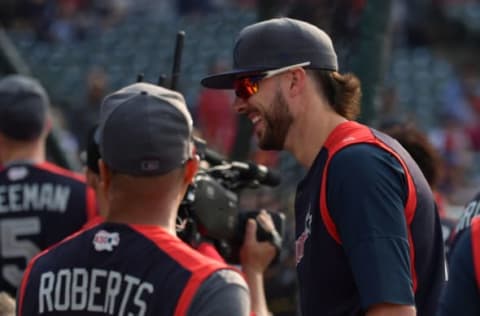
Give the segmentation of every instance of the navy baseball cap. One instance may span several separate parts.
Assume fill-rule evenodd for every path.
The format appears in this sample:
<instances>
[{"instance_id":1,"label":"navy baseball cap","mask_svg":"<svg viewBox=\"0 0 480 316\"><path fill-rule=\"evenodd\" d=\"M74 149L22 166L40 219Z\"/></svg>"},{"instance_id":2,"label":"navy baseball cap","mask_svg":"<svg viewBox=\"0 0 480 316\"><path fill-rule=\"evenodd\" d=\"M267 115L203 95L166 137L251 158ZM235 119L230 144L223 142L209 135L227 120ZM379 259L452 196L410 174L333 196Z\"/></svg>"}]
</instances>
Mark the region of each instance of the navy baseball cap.
<instances>
[{"instance_id":1,"label":"navy baseball cap","mask_svg":"<svg viewBox=\"0 0 480 316\"><path fill-rule=\"evenodd\" d=\"M106 164L113 170L120 173L136 176L152 176L164 174L183 165L193 154L193 145L192 138L193 122L183 97L180 93L161 87L146 83L136 83L119 90L107 96L102 102L99 127L97 135L101 155Z\"/></svg>"},{"instance_id":2,"label":"navy baseball cap","mask_svg":"<svg viewBox=\"0 0 480 316\"><path fill-rule=\"evenodd\" d=\"M239 34L234 45L233 60L234 70L227 72L210 75L201 81L202 85L208 88L219 89L233 89L235 78L243 75L259 73L269 70L281 68L306 62L310 62L308 68L338 71L337 57L330 37L323 31L310 23L290 18L276 18L246 26Z\"/></svg>"},{"instance_id":3,"label":"navy baseball cap","mask_svg":"<svg viewBox=\"0 0 480 316\"><path fill-rule=\"evenodd\" d=\"M50 100L45 90L38 81L32 78L17 74L6 76L0 80L0 132L9 138L21 141L28 141L37 139L45 128Z\"/></svg>"}]
</instances>

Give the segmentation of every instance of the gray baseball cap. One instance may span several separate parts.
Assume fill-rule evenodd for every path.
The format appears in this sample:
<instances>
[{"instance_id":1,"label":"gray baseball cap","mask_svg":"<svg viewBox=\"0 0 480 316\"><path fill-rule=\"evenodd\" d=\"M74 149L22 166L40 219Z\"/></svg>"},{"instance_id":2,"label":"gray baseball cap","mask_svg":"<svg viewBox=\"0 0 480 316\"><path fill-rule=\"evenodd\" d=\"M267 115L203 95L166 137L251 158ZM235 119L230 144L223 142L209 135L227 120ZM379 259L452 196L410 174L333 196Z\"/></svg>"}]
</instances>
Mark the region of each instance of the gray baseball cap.
<instances>
[{"instance_id":1,"label":"gray baseball cap","mask_svg":"<svg viewBox=\"0 0 480 316\"><path fill-rule=\"evenodd\" d=\"M181 166L192 156L192 138L193 122L183 97L180 93L161 87L146 83L136 83L119 90L107 96L102 102L99 127L96 137L100 146L100 151L102 158L111 169L120 173L136 176L150 176L161 175Z\"/></svg>"},{"instance_id":2,"label":"gray baseball cap","mask_svg":"<svg viewBox=\"0 0 480 316\"><path fill-rule=\"evenodd\" d=\"M45 125L50 101L48 96L45 90L38 81L32 78L17 74L6 76L0 80L0 132L10 138L21 141L28 141L33 140L39 137L44 129Z\"/></svg>"},{"instance_id":3,"label":"gray baseball cap","mask_svg":"<svg viewBox=\"0 0 480 316\"><path fill-rule=\"evenodd\" d=\"M232 89L236 77L252 73L252 74L306 62L310 62L308 68L338 71L337 57L330 37L323 31L317 27L306 22L289 18L276 18L246 26L238 36L234 47L233 58L234 70L227 72L208 76L201 81L203 86L216 89Z\"/></svg>"}]
</instances>

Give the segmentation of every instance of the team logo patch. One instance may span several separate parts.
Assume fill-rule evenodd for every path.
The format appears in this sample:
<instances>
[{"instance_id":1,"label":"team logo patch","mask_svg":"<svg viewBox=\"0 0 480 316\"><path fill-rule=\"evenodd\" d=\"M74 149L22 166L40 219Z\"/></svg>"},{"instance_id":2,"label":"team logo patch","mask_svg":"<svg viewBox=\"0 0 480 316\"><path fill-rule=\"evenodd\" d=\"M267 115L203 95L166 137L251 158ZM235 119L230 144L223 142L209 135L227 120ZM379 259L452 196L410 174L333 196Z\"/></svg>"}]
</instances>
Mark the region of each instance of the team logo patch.
<instances>
[{"instance_id":1,"label":"team logo patch","mask_svg":"<svg viewBox=\"0 0 480 316\"><path fill-rule=\"evenodd\" d=\"M93 244L95 248L96 251L112 251L114 246L118 246L120 241L119 233L115 232L111 233L104 230L99 230L95 235L93 240Z\"/></svg>"},{"instance_id":2,"label":"team logo patch","mask_svg":"<svg viewBox=\"0 0 480 316\"><path fill-rule=\"evenodd\" d=\"M303 232L301 236L296 240L295 244L296 260L296 264L298 265L301 261L304 255L304 247L305 243L309 236L306 232Z\"/></svg>"},{"instance_id":3,"label":"team logo patch","mask_svg":"<svg viewBox=\"0 0 480 316\"><path fill-rule=\"evenodd\" d=\"M7 176L10 181L16 181L24 179L28 174L28 170L26 167L20 166L22 167L11 167L7 172Z\"/></svg>"},{"instance_id":4,"label":"team logo patch","mask_svg":"<svg viewBox=\"0 0 480 316\"><path fill-rule=\"evenodd\" d=\"M304 247L305 243L309 237L311 232L312 218L311 210L311 206L309 203L305 218L305 227L303 232L297 239L295 243L296 259L296 264L298 265L301 261L304 255Z\"/></svg>"}]
</instances>

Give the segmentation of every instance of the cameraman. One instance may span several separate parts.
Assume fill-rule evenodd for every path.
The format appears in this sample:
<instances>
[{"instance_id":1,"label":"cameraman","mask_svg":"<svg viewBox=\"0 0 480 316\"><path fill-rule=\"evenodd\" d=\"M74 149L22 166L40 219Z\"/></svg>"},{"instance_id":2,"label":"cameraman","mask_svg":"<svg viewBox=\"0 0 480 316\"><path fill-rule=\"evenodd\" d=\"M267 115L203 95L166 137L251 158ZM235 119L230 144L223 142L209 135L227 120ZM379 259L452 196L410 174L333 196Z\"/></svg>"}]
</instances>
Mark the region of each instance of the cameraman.
<instances>
[{"instance_id":1,"label":"cameraman","mask_svg":"<svg viewBox=\"0 0 480 316\"><path fill-rule=\"evenodd\" d=\"M256 315L260 316L269 314L266 302L263 279L264 272L276 254L276 249L269 242L258 242L256 238L257 222L252 219L247 222L244 244L240 251L240 255L241 267L250 289L251 309ZM87 145L85 161L87 182L96 192L101 215L106 216L108 209L108 204L101 189L100 182L100 173L98 165L98 161L101 157L98 144L94 136L98 127L96 126L89 131L87 138ZM209 258L225 262L212 243L204 240L193 247L198 251ZM267 212L263 211L256 218L258 222L266 232L271 232L275 231L275 227L271 218Z\"/></svg>"},{"instance_id":2,"label":"cameraman","mask_svg":"<svg viewBox=\"0 0 480 316\"><path fill-rule=\"evenodd\" d=\"M198 168L198 160L193 153L192 134L192 121L181 93L145 83L138 83L126 87L107 96L102 103L99 133L99 141L102 157L100 162L101 186L107 198L109 208L105 222L75 234L46 251L31 261L25 274L18 297L18 316L43 314L62 315L75 312L84 315L112 314L119 315L133 314L142 315L208 315L245 316L249 314L250 302L247 285L240 275L225 264L206 258L190 248L176 236L175 223L179 205Z\"/></svg>"}]
</instances>

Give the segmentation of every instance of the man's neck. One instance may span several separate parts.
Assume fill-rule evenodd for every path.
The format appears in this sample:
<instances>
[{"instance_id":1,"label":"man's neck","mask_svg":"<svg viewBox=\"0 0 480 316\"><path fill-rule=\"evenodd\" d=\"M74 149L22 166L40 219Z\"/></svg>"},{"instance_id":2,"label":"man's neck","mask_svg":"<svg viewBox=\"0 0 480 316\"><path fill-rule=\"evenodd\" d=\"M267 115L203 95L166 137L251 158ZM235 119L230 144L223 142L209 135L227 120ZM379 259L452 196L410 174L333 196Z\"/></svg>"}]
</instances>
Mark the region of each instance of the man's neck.
<instances>
[{"instance_id":1,"label":"man's neck","mask_svg":"<svg viewBox=\"0 0 480 316\"><path fill-rule=\"evenodd\" d=\"M176 230L175 228L178 208L175 203L163 203L163 201L137 201L127 198L117 197L109 201L109 210L106 219L108 221L129 224L155 225L163 227L173 235L176 235Z\"/></svg>"},{"instance_id":2,"label":"man's neck","mask_svg":"<svg viewBox=\"0 0 480 316\"><path fill-rule=\"evenodd\" d=\"M292 153L302 166L309 169L323 146L326 140L335 127L347 120L332 110L326 111L317 106L313 106L309 111L305 112L303 116L298 119L292 127L289 137L286 143L285 149Z\"/></svg>"},{"instance_id":3,"label":"man's neck","mask_svg":"<svg viewBox=\"0 0 480 316\"><path fill-rule=\"evenodd\" d=\"M11 164L17 161L26 161L38 163L44 162L46 158L45 147L43 143L39 142L31 142L33 143L17 144L13 145L6 148L2 148L1 153L1 164L6 165Z\"/></svg>"}]
</instances>

